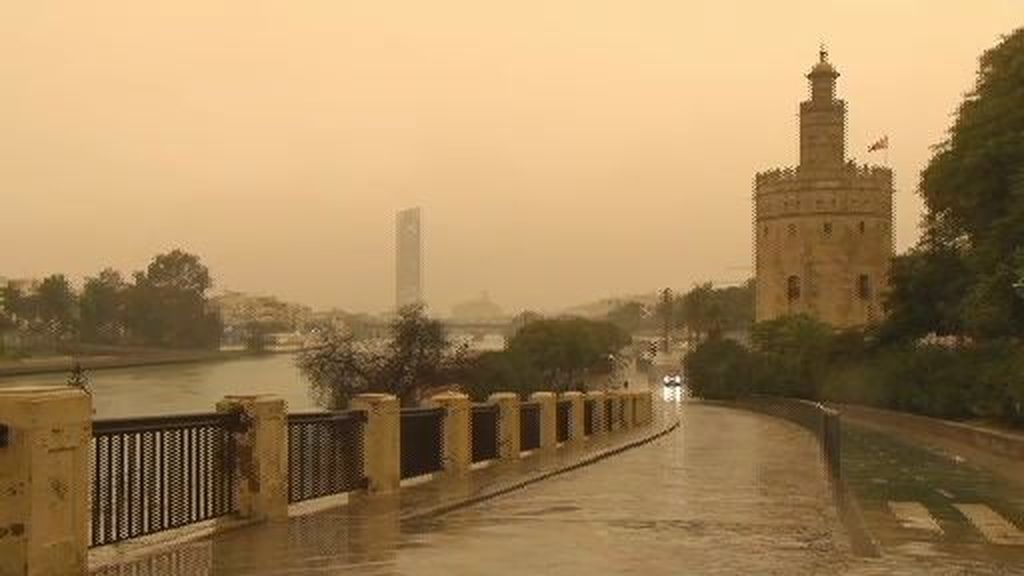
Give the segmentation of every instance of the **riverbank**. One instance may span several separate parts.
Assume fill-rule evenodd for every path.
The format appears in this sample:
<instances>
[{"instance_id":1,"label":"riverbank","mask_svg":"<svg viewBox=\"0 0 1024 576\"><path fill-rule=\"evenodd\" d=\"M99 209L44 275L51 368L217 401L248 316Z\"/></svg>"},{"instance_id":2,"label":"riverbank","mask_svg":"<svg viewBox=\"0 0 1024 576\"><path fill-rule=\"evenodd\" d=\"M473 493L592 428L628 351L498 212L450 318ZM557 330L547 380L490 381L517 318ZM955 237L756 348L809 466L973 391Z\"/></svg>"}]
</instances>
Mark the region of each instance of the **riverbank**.
<instances>
[{"instance_id":1,"label":"riverbank","mask_svg":"<svg viewBox=\"0 0 1024 576\"><path fill-rule=\"evenodd\" d=\"M14 360L0 359L0 378L29 375L63 373L69 372L76 363L88 371L121 368L127 368L228 360L256 356L253 352L243 350L231 351L209 350L159 351L148 350L137 352L117 354L70 356L52 356Z\"/></svg>"}]
</instances>

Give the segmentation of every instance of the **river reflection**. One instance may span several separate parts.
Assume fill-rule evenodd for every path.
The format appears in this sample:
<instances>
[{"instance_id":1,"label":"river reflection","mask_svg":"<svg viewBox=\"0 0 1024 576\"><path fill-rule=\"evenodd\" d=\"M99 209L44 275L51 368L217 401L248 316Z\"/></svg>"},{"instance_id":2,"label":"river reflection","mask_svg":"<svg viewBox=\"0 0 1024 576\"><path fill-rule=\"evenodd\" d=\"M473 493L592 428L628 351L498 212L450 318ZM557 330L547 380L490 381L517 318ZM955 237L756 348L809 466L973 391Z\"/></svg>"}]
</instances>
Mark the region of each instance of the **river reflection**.
<instances>
[{"instance_id":1,"label":"river reflection","mask_svg":"<svg viewBox=\"0 0 1024 576\"><path fill-rule=\"evenodd\" d=\"M177 413L213 411L218 400L227 395L262 394L275 394L285 399L291 411L309 410L317 407L309 393L309 386L295 366L293 354L279 354L267 356L222 361L130 368L89 371L90 385L93 393L96 418L128 417ZM0 379L0 386L19 385L60 385L66 382L68 374L54 373L4 378Z\"/></svg>"}]
</instances>

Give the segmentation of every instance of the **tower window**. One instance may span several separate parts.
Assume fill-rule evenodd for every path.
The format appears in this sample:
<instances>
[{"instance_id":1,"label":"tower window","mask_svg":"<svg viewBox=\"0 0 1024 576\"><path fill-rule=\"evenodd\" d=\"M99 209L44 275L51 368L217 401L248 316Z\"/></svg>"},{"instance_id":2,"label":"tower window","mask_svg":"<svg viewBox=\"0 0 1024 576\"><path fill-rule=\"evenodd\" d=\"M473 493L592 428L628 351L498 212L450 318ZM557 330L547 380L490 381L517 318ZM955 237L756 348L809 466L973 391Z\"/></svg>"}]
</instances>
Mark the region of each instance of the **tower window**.
<instances>
[{"instance_id":1,"label":"tower window","mask_svg":"<svg viewBox=\"0 0 1024 576\"><path fill-rule=\"evenodd\" d=\"M787 282L787 297L790 302L799 300L801 293L801 289L800 280L798 276L793 275L788 277Z\"/></svg>"},{"instance_id":2,"label":"tower window","mask_svg":"<svg viewBox=\"0 0 1024 576\"><path fill-rule=\"evenodd\" d=\"M823 230L825 235L831 235L832 231L832 226L831 222L825 222L823 225Z\"/></svg>"},{"instance_id":3,"label":"tower window","mask_svg":"<svg viewBox=\"0 0 1024 576\"><path fill-rule=\"evenodd\" d=\"M872 296L870 277L867 275L863 274L858 277L858 296L863 300L870 300Z\"/></svg>"},{"instance_id":4,"label":"tower window","mask_svg":"<svg viewBox=\"0 0 1024 576\"><path fill-rule=\"evenodd\" d=\"M765 224L763 231L765 237L767 237L769 233L769 227L766 225Z\"/></svg>"},{"instance_id":5,"label":"tower window","mask_svg":"<svg viewBox=\"0 0 1024 576\"><path fill-rule=\"evenodd\" d=\"M859 232L864 235L866 227L864 221L860 221L858 225Z\"/></svg>"},{"instance_id":6,"label":"tower window","mask_svg":"<svg viewBox=\"0 0 1024 576\"><path fill-rule=\"evenodd\" d=\"M795 224L789 224L788 227L788 234L791 236L795 236L797 231L796 226Z\"/></svg>"}]
</instances>

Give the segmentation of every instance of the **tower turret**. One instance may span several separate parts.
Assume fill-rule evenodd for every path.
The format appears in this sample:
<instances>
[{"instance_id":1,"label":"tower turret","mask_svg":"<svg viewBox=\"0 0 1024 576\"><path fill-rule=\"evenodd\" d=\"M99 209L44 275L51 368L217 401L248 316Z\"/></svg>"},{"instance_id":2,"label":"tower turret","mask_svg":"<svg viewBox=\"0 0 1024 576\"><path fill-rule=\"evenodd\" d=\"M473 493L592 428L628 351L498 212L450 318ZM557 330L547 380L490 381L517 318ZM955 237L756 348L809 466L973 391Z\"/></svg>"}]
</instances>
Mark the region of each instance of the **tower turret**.
<instances>
[{"instance_id":1,"label":"tower turret","mask_svg":"<svg viewBox=\"0 0 1024 576\"><path fill-rule=\"evenodd\" d=\"M805 168L836 168L845 163L845 102L835 98L835 84L839 74L828 61L828 53L823 47L819 54L819 61L807 75L810 86L811 98L800 105L800 167Z\"/></svg>"}]
</instances>

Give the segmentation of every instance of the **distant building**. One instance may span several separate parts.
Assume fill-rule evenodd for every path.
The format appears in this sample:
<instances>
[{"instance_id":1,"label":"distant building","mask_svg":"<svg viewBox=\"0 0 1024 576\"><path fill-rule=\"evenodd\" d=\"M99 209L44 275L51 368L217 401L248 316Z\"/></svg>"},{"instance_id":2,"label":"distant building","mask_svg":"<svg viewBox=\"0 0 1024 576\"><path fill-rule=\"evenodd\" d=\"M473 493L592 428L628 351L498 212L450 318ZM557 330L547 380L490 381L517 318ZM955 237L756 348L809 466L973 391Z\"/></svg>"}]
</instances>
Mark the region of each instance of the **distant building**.
<instances>
[{"instance_id":1,"label":"distant building","mask_svg":"<svg viewBox=\"0 0 1024 576\"><path fill-rule=\"evenodd\" d=\"M34 278L22 278L18 279L8 279L1 285L18 291L22 296L30 296L36 294L41 284L41 280Z\"/></svg>"},{"instance_id":2,"label":"distant building","mask_svg":"<svg viewBox=\"0 0 1024 576\"><path fill-rule=\"evenodd\" d=\"M452 313L453 320L460 321L486 321L499 319L503 316L503 312L500 306L490 300L485 291L478 299L463 302L453 306Z\"/></svg>"},{"instance_id":3,"label":"distant building","mask_svg":"<svg viewBox=\"0 0 1024 576\"><path fill-rule=\"evenodd\" d=\"M422 287L422 267L420 210L418 207L401 211L396 215L396 307L400 308L407 305L423 302Z\"/></svg>"},{"instance_id":4,"label":"distant building","mask_svg":"<svg viewBox=\"0 0 1024 576\"><path fill-rule=\"evenodd\" d=\"M828 61L824 49L809 75L811 98L800 105L800 165L756 174L754 197L756 280L756 320L761 321L803 312L840 328L874 323L882 316L882 298L893 250L892 172L886 167L856 165L845 157L846 102L835 98L835 81L839 74Z\"/></svg>"},{"instance_id":5,"label":"distant building","mask_svg":"<svg viewBox=\"0 0 1024 576\"><path fill-rule=\"evenodd\" d=\"M212 299L212 304L218 311L226 329L241 328L251 323L259 323L270 326L282 331L301 330L312 319L312 310L308 307L282 301L272 296L259 296L233 291L229 291Z\"/></svg>"}]
</instances>

